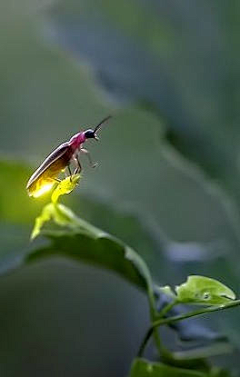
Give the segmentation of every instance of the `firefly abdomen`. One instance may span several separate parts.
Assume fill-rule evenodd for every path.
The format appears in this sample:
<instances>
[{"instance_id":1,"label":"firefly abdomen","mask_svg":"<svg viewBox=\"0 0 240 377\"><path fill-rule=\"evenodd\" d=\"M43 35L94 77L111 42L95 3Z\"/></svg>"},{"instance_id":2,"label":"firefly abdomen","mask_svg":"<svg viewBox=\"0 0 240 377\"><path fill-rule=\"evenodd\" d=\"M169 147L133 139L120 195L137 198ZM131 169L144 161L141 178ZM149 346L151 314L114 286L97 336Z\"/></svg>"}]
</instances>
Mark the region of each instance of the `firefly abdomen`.
<instances>
[{"instance_id":1,"label":"firefly abdomen","mask_svg":"<svg viewBox=\"0 0 240 377\"><path fill-rule=\"evenodd\" d=\"M50 154L43 163L30 178L27 185L27 188L29 196L40 196L42 193L42 189L45 191L47 188L47 191L53 186L56 181L56 179L60 172L64 170L69 164L74 152L71 147L68 143L63 143L65 144L60 145L57 149Z\"/></svg>"}]
</instances>

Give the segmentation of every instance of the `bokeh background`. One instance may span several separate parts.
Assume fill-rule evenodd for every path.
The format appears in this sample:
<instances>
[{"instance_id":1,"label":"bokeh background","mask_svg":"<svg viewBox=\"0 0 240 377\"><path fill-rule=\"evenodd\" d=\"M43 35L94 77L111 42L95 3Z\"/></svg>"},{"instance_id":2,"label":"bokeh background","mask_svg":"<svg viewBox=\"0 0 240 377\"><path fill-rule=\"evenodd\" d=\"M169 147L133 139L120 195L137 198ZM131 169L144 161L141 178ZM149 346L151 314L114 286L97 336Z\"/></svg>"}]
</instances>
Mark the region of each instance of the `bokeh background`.
<instances>
[{"instance_id":1,"label":"bokeh background","mask_svg":"<svg viewBox=\"0 0 240 377\"><path fill-rule=\"evenodd\" d=\"M0 373L2 377L23 376L48 376L121 377L126 376L148 323L147 297L113 273L82 264L55 258L14 269L34 245L28 242L34 219L46 201L27 198L25 187L28 176L54 147L85 127L96 125L105 116L112 114L113 118L101 133L101 143L88 142L93 158L100 163L97 169L92 169L85 163L84 175L78 190L63 201L83 218L127 242L144 257L157 283L175 285L184 281L188 274L201 274L216 278L231 287L240 295L239 260L240 159L239 150L240 135L239 122L240 71L239 66L239 3L221 1L103 0L0 0L0 121L1 127L0 150L0 270L3 275L0 281ZM228 336L236 349L233 356L223 356L215 361L240 373L238 349L240 345L239 311L238 309L207 320L209 326Z\"/></svg>"}]
</instances>

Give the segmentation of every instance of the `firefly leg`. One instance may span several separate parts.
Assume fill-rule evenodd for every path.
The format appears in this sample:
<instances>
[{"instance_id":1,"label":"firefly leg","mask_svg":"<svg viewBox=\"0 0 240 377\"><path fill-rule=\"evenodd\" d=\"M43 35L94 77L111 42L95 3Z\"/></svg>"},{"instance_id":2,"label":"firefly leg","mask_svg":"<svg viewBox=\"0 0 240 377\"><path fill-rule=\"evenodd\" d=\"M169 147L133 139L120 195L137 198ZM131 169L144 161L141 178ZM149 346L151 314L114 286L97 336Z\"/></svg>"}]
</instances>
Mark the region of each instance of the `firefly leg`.
<instances>
[{"instance_id":1,"label":"firefly leg","mask_svg":"<svg viewBox=\"0 0 240 377\"><path fill-rule=\"evenodd\" d=\"M80 152L84 153L87 157L89 161L91 167L93 168L97 166L99 164L97 163L93 163L91 156L88 150L84 149L85 148L80 148Z\"/></svg>"},{"instance_id":2,"label":"firefly leg","mask_svg":"<svg viewBox=\"0 0 240 377\"><path fill-rule=\"evenodd\" d=\"M57 178L54 178L55 181L59 183L61 182L61 180Z\"/></svg>"},{"instance_id":3,"label":"firefly leg","mask_svg":"<svg viewBox=\"0 0 240 377\"><path fill-rule=\"evenodd\" d=\"M77 156L77 154L74 158L74 161L76 165L76 170L75 168L74 174L80 173L82 169L80 162Z\"/></svg>"},{"instance_id":4,"label":"firefly leg","mask_svg":"<svg viewBox=\"0 0 240 377\"><path fill-rule=\"evenodd\" d=\"M72 182L72 175L70 167L70 165L67 166L70 177L70 181Z\"/></svg>"}]
</instances>

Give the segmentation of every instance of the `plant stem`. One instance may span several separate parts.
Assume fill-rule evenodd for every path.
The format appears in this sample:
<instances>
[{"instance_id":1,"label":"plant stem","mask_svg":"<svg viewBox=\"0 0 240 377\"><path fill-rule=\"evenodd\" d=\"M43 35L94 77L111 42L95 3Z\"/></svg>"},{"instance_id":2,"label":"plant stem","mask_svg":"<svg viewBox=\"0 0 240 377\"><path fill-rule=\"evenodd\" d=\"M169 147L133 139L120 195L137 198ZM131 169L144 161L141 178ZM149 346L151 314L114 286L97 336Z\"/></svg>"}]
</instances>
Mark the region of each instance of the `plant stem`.
<instances>
[{"instance_id":1,"label":"plant stem","mask_svg":"<svg viewBox=\"0 0 240 377\"><path fill-rule=\"evenodd\" d=\"M187 313L181 315L177 315L172 317L166 318L161 318L153 322L151 327L148 330L140 346L138 354L138 357L142 357L141 356L150 338L157 327L174 323L183 320L193 317L201 315L219 311L232 308L239 306L240 306L240 300L236 300L229 303L229 304L218 306L213 306L197 310Z\"/></svg>"},{"instance_id":2,"label":"plant stem","mask_svg":"<svg viewBox=\"0 0 240 377\"><path fill-rule=\"evenodd\" d=\"M148 340L152 334L152 328L150 328L144 338L140 346L138 353L138 357L141 357L147 344ZM162 309L158 318L162 318L178 303L176 299L174 300L168 304ZM168 351L164 349L161 344L159 335L155 329L154 334L154 336L157 347L160 353L164 353ZM152 319L154 325L155 322L154 319ZM150 335L149 333L150 331Z\"/></svg>"},{"instance_id":3,"label":"plant stem","mask_svg":"<svg viewBox=\"0 0 240 377\"><path fill-rule=\"evenodd\" d=\"M161 339L158 330L157 332L157 328L155 328L153 332L153 334L158 351L160 356L167 359L170 357L171 357L171 353L162 345ZM160 314L157 313L157 318L162 318L177 304L177 300L173 300L172 302L168 304L161 310ZM143 349L139 352L143 352L145 347L145 345L143 345ZM154 319L152 319L152 320L154 324Z\"/></svg>"},{"instance_id":4,"label":"plant stem","mask_svg":"<svg viewBox=\"0 0 240 377\"><path fill-rule=\"evenodd\" d=\"M159 318L158 316L159 319L165 317L165 316L174 306L178 304L178 302L176 298L175 300L174 300L165 306L163 308L159 314Z\"/></svg>"},{"instance_id":5,"label":"plant stem","mask_svg":"<svg viewBox=\"0 0 240 377\"><path fill-rule=\"evenodd\" d=\"M233 301L228 304L217 306L213 306L197 310L187 313L181 315L177 315L172 317L160 319L153 322L152 327L153 328L155 328L162 325L166 325L170 323L174 323L178 321L190 318L196 316L213 312L221 311L227 309L235 307L240 305L240 300L237 300Z\"/></svg>"},{"instance_id":6,"label":"plant stem","mask_svg":"<svg viewBox=\"0 0 240 377\"><path fill-rule=\"evenodd\" d=\"M152 335L153 331L153 327L150 327L146 333L142 342L139 348L137 355L138 358L141 358L143 354L145 348L149 340Z\"/></svg>"}]
</instances>

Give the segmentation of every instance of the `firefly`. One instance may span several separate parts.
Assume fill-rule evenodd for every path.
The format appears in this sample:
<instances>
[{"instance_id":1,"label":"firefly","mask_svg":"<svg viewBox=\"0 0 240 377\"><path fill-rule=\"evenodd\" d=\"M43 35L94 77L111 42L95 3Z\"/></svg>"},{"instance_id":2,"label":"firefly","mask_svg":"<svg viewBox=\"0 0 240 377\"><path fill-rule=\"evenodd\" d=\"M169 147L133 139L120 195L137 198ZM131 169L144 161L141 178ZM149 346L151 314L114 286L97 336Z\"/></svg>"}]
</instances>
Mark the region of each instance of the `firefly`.
<instances>
[{"instance_id":1,"label":"firefly","mask_svg":"<svg viewBox=\"0 0 240 377\"><path fill-rule=\"evenodd\" d=\"M26 188L28 192L29 196L38 197L42 195L53 187L56 181L60 182L57 176L67 168L71 178L71 172L70 165L72 161L75 165L74 175L80 173L82 169L78 156L81 153L86 154L92 167L97 166L92 161L91 157L87 149L83 148L83 144L89 139L99 140L97 133L103 124L112 117L108 116L101 121L94 129L89 129L80 132L72 136L70 140L60 145L48 156L34 173L33 173L28 182Z\"/></svg>"}]
</instances>

